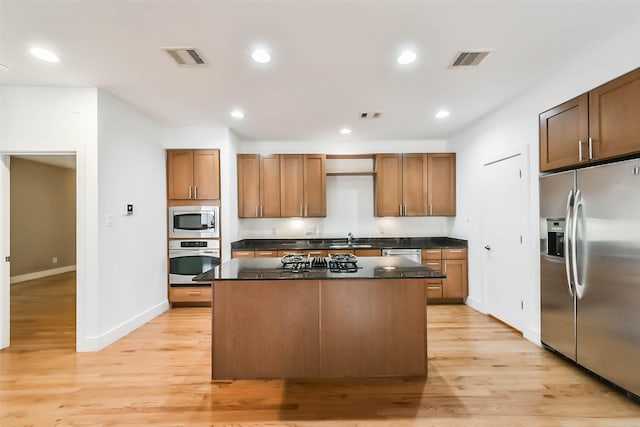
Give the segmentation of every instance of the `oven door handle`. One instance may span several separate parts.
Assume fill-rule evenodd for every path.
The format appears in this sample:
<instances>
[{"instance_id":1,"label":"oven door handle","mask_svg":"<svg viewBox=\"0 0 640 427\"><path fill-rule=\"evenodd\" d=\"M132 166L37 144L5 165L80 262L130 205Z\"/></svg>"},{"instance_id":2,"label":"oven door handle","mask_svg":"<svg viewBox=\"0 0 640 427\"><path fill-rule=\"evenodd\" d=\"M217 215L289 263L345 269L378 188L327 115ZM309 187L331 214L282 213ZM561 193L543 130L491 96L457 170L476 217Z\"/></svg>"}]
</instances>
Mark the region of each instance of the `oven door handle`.
<instances>
[{"instance_id":1,"label":"oven door handle","mask_svg":"<svg viewBox=\"0 0 640 427\"><path fill-rule=\"evenodd\" d=\"M170 258L182 257L185 256L192 256L209 255L215 257L219 257L219 250L199 250L177 249L172 249L169 254Z\"/></svg>"}]
</instances>

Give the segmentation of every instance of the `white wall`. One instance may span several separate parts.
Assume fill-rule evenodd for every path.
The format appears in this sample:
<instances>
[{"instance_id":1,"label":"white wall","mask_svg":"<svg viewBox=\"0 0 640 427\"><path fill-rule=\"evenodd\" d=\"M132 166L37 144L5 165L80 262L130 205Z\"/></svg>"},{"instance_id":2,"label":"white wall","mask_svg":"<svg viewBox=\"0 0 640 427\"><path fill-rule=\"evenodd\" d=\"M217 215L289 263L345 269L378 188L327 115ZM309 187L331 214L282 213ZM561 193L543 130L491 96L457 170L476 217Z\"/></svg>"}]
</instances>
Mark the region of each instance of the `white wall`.
<instances>
[{"instance_id":1,"label":"white wall","mask_svg":"<svg viewBox=\"0 0 640 427\"><path fill-rule=\"evenodd\" d=\"M0 87L0 153L75 153L77 162L76 179L77 203L76 207L77 261L77 314L77 350L90 350L90 338L98 333L98 319L99 315L97 296L98 281L97 220L98 193L97 154L97 89L91 88ZM9 313L8 273L0 276L0 312ZM8 171L1 174L4 182L0 183L0 200L8 201ZM1 344L5 343L8 335L8 315L0 317L2 335ZM2 216L6 222L9 214L9 203L1 203ZM0 239L7 246L8 236L2 235Z\"/></svg>"},{"instance_id":2,"label":"white wall","mask_svg":"<svg viewBox=\"0 0 640 427\"><path fill-rule=\"evenodd\" d=\"M160 127L138 111L103 91L98 91L98 230L99 278L98 282L99 332L94 338L94 348L102 348L134 330L162 312L168 309L167 292L166 192L165 153L162 143ZM135 205L133 215L123 216L121 211L123 202ZM107 215L112 219L112 225L107 225Z\"/></svg>"},{"instance_id":3,"label":"white wall","mask_svg":"<svg viewBox=\"0 0 640 427\"><path fill-rule=\"evenodd\" d=\"M528 203L530 207L528 222L531 226L525 232L526 251L522 263L526 271L524 302L525 312L525 337L539 343L540 328L539 285L539 231L538 227L539 195L538 185L539 163L538 140L539 136L538 121L539 113L589 90L640 66L640 23L581 55L575 54L563 67L557 67L544 76L544 81L514 101L462 132L449 139L452 148L457 154L458 215L452 230L452 235L469 240L469 292L473 305L481 311L485 311L483 274L483 250L481 219L483 194L482 189L483 165L487 162L521 150L528 154L530 161L528 175L529 186Z\"/></svg>"},{"instance_id":4,"label":"white wall","mask_svg":"<svg viewBox=\"0 0 640 427\"><path fill-rule=\"evenodd\" d=\"M454 219L445 217L382 218L374 217L374 189L372 176L328 176L327 181L327 218L273 218L243 219L239 221L239 238L344 237L351 231L356 237L448 236ZM241 153L293 153L297 154L314 153L339 154L403 153L422 152L449 152L446 142L442 140L422 141L385 141L351 142L346 136L345 139L319 143L301 142L279 142L275 141L243 142L240 147ZM337 170L355 166L354 170L373 170L373 163L369 160L343 160L343 167L334 168ZM327 160L327 170L331 170L333 161ZM237 205L233 210L237 216Z\"/></svg>"},{"instance_id":5,"label":"white wall","mask_svg":"<svg viewBox=\"0 0 640 427\"><path fill-rule=\"evenodd\" d=\"M162 144L165 149L220 149L221 206L220 210L221 222L221 256L223 261L230 259L230 248L231 236L235 236L237 231L237 225L236 164L236 156L238 141L237 137L226 128L198 127L185 127L181 128L164 128L162 135Z\"/></svg>"}]
</instances>

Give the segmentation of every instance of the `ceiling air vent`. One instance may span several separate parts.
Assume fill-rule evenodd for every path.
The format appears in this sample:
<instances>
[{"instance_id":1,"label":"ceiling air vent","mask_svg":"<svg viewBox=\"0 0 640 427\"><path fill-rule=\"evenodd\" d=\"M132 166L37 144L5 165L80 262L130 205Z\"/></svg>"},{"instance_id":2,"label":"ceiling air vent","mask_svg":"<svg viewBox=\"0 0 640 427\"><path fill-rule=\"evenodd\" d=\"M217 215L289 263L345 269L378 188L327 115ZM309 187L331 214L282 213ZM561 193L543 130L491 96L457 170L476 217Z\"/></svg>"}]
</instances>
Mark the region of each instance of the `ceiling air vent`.
<instances>
[{"instance_id":1,"label":"ceiling air vent","mask_svg":"<svg viewBox=\"0 0 640 427\"><path fill-rule=\"evenodd\" d=\"M489 49L482 50L458 51L450 65L451 68L454 68L470 66L476 66L493 50Z\"/></svg>"},{"instance_id":2,"label":"ceiling air vent","mask_svg":"<svg viewBox=\"0 0 640 427\"><path fill-rule=\"evenodd\" d=\"M360 118L365 119L377 119L381 117L382 113L380 112L364 112L360 114Z\"/></svg>"},{"instance_id":3,"label":"ceiling air vent","mask_svg":"<svg viewBox=\"0 0 640 427\"><path fill-rule=\"evenodd\" d=\"M175 60L177 64L181 65L192 66L201 65L205 65L205 62L200 53L194 48L164 48L165 52L166 52Z\"/></svg>"}]
</instances>

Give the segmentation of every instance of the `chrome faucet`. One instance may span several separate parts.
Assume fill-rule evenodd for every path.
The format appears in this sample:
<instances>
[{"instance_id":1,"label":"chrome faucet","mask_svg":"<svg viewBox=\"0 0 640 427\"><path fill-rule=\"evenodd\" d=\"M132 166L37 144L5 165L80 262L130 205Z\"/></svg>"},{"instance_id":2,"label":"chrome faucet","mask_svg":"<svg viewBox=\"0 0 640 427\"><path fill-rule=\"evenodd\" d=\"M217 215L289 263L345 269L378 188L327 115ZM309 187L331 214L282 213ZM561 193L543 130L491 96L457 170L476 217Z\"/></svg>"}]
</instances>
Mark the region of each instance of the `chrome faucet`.
<instances>
[{"instance_id":1,"label":"chrome faucet","mask_svg":"<svg viewBox=\"0 0 640 427\"><path fill-rule=\"evenodd\" d=\"M347 236L348 244L349 245L351 245L353 237L353 233L349 232Z\"/></svg>"}]
</instances>

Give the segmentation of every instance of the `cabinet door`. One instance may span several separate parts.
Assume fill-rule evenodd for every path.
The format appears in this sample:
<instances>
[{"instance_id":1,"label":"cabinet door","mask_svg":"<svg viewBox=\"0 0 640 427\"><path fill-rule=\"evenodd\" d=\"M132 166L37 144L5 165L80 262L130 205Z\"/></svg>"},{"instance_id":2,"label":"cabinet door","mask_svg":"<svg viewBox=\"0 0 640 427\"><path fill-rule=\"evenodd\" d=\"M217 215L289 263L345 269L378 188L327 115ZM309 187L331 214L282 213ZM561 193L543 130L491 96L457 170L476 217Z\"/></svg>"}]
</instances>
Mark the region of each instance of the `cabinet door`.
<instances>
[{"instance_id":1,"label":"cabinet door","mask_svg":"<svg viewBox=\"0 0 640 427\"><path fill-rule=\"evenodd\" d=\"M260 212L262 217L280 217L281 213L280 190L281 186L280 173L280 155L265 155L260 157Z\"/></svg>"},{"instance_id":2,"label":"cabinet door","mask_svg":"<svg viewBox=\"0 0 640 427\"><path fill-rule=\"evenodd\" d=\"M300 217L304 216L303 207L304 209L304 192L303 187L304 169L304 162L303 155L280 155L280 177L281 181L280 206L280 217Z\"/></svg>"},{"instance_id":3,"label":"cabinet door","mask_svg":"<svg viewBox=\"0 0 640 427\"><path fill-rule=\"evenodd\" d=\"M376 172L375 183L375 216L401 216L402 202L402 158L401 154L378 154L375 159L375 168Z\"/></svg>"},{"instance_id":4,"label":"cabinet door","mask_svg":"<svg viewBox=\"0 0 640 427\"><path fill-rule=\"evenodd\" d=\"M252 154L239 154L237 158L238 188L238 217L243 218L255 218L259 216L260 200L260 156Z\"/></svg>"},{"instance_id":5,"label":"cabinet door","mask_svg":"<svg viewBox=\"0 0 640 427\"><path fill-rule=\"evenodd\" d=\"M323 154L312 154L304 156L304 216L309 217L326 217L326 156Z\"/></svg>"},{"instance_id":6,"label":"cabinet door","mask_svg":"<svg viewBox=\"0 0 640 427\"><path fill-rule=\"evenodd\" d=\"M188 200L192 198L193 192L193 150L167 150L167 181L168 198L172 200Z\"/></svg>"},{"instance_id":7,"label":"cabinet door","mask_svg":"<svg viewBox=\"0 0 640 427\"><path fill-rule=\"evenodd\" d=\"M428 196L429 211L428 214L434 216L456 216L456 186L455 153L436 153L434 154L428 154L428 188L427 192Z\"/></svg>"},{"instance_id":8,"label":"cabinet door","mask_svg":"<svg viewBox=\"0 0 640 427\"><path fill-rule=\"evenodd\" d=\"M403 165L402 191L403 199L403 216L428 216L428 211L427 182L428 182L427 165L428 154L403 154Z\"/></svg>"},{"instance_id":9,"label":"cabinet door","mask_svg":"<svg viewBox=\"0 0 640 427\"><path fill-rule=\"evenodd\" d=\"M589 120L589 103L588 94L583 94L539 115L540 135L540 171L547 171L569 166L576 165L589 160L588 146Z\"/></svg>"},{"instance_id":10,"label":"cabinet door","mask_svg":"<svg viewBox=\"0 0 640 427\"><path fill-rule=\"evenodd\" d=\"M193 152L193 177L194 191L193 198L203 200L220 200L220 171L219 150L197 150Z\"/></svg>"},{"instance_id":11,"label":"cabinet door","mask_svg":"<svg viewBox=\"0 0 640 427\"><path fill-rule=\"evenodd\" d=\"M467 263L466 259L462 260L458 259L452 260L443 260L443 273L445 273L447 277L443 281L443 298L452 298L461 299L466 297L468 293L467 282Z\"/></svg>"},{"instance_id":12,"label":"cabinet door","mask_svg":"<svg viewBox=\"0 0 640 427\"><path fill-rule=\"evenodd\" d=\"M589 132L592 139L593 158L598 160L640 152L640 68L601 86L589 92Z\"/></svg>"}]
</instances>

